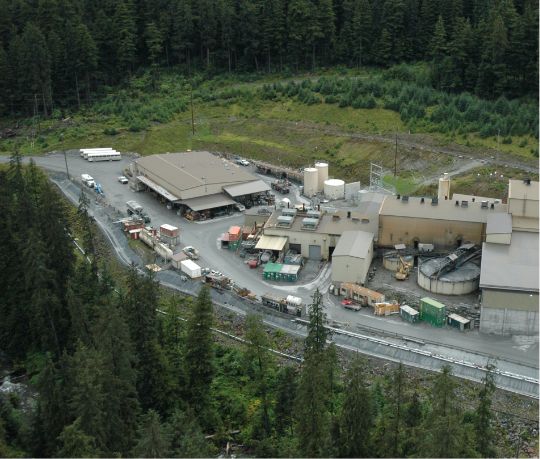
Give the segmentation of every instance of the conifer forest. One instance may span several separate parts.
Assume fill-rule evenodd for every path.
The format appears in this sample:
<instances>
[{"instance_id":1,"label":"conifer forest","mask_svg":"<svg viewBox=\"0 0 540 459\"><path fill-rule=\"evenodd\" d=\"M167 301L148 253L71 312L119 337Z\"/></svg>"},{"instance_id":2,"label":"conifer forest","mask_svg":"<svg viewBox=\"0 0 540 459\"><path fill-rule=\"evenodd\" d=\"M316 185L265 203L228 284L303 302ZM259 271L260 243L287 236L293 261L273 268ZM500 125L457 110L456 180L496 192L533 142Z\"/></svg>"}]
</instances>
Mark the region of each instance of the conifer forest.
<instances>
[{"instance_id":1,"label":"conifer forest","mask_svg":"<svg viewBox=\"0 0 540 459\"><path fill-rule=\"evenodd\" d=\"M525 444L539 444L524 430L510 436L501 393L490 370L480 383L457 379L448 365L439 372L428 372L338 349L332 342L321 292L313 290L305 340L271 329L256 312L236 320L235 332L243 337L242 343L215 333L228 320L214 308L208 287L202 286L197 297L182 296L161 286L150 271L118 265L89 210L90 195L83 191L75 208L33 162L23 162L23 135L0 151L12 155L9 164L0 164L0 371L27 387L24 395L0 391L0 457L405 457L519 457ZM261 104L289 98L306 106L330 104L343 108L395 111L404 131L471 134L499 143L519 138L528 160L538 156L538 0L0 0L0 126L34 126L34 120L113 119L129 134L172 121L192 104L212 103L219 108L234 99L248 105L255 99ZM288 341L299 350L296 360L275 354L276 343ZM42 133L42 152L50 139L70 140L52 129ZM248 91L234 86L255 77L268 79ZM374 78L360 81L346 73L368 68ZM112 139L120 128L111 124L98 132ZM300 155L283 163L297 168L308 160ZM214 92L210 83L226 77L227 81ZM354 171L348 162L340 171Z\"/></svg>"}]
</instances>

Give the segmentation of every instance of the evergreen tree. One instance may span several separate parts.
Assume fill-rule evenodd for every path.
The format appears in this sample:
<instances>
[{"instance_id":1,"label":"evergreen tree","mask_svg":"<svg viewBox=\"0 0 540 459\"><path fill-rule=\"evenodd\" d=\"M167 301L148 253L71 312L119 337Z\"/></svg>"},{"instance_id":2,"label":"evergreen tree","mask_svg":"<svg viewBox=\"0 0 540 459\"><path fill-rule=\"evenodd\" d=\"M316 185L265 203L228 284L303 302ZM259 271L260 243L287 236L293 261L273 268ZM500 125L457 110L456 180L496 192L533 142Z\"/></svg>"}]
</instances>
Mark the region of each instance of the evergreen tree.
<instances>
[{"instance_id":1,"label":"evergreen tree","mask_svg":"<svg viewBox=\"0 0 540 459\"><path fill-rule=\"evenodd\" d=\"M213 452L211 447L205 437L196 419L192 412L184 412L176 410L171 417L167 427L169 437L171 440L171 453L173 457L211 457Z\"/></svg>"},{"instance_id":2,"label":"evergreen tree","mask_svg":"<svg viewBox=\"0 0 540 459\"><path fill-rule=\"evenodd\" d=\"M370 437L374 422L374 408L371 394L367 388L364 381L365 371L365 367L362 361L356 356L345 376L346 380L345 397L340 416L339 451L341 457L367 457L371 456L370 443Z\"/></svg>"},{"instance_id":3,"label":"evergreen tree","mask_svg":"<svg viewBox=\"0 0 540 459\"><path fill-rule=\"evenodd\" d=\"M109 454L128 456L135 440L139 407L136 388L137 376L135 369L135 359L127 325L118 307L109 299L102 306L98 316L94 321L95 327L93 331L94 340L102 362L101 372L103 380L103 395L106 402L103 407L103 437Z\"/></svg>"},{"instance_id":4,"label":"evergreen tree","mask_svg":"<svg viewBox=\"0 0 540 459\"><path fill-rule=\"evenodd\" d=\"M254 315L248 315L246 322L246 339L248 342L248 348L246 353L246 357L249 363L248 375L251 373L255 389L255 393L261 398L261 421L262 427L261 438L265 438L269 436L271 432L270 407L270 389L268 383L270 369L273 363L268 351L270 344L261 317Z\"/></svg>"},{"instance_id":5,"label":"evergreen tree","mask_svg":"<svg viewBox=\"0 0 540 459\"><path fill-rule=\"evenodd\" d=\"M331 415L330 411L332 403L335 356L333 349L328 349L326 344L328 332L324 325L325 315L323 308L321 295L317 289L314 293L312 303L309 309L310 324L308 326L308 334L305 341L305 359L300 378L295 405L296 431L300 453L306 457L324 457L332 454L332 448L330 435Z\"/></svg>"},{"instance_id":6,"label":"evergreen tree","mask_svg":"<svg viewBox=\"0 0 540 459\"><path fill-rule=\"evenodd\" d=\"M474 426L475 428L476 448L482 457L496 457L496 451L493 446L495 443L495 437L492 425L492 413L491 406L492 402L491 398L495 388L494 379L493 366L489 365L485 376L483 380L483 384L478 395L478 406L477 406Z\"/></svg>"},{"instance_id":7,"label":"evergreen tree","mask_svg":"<svg viewBox=\"0 0 540 459\"><path fill-rule=\"evenodd\" d=\"M452 379L450 366L444 366L440 374L435 377L434 383L431 393L431 411L425 420L424 427L425 436L421 454L431 457L467 457L471 455L466 453L468 446L464 440L464 431L461 424L461 408L455 392L456 388L456 382Z\"/></svg>"},{"instance_id":8,"label":"evergreen tree","mask_svg":"<svg viewBox=\"0 0 540 459\"><path fill-rule=\"evenodd\" d=\"M113 21L116 33L115 36L115 52L118 65L120 71L131 71L136 60L136 27L134 15L133 6L130 0L123 0L116 3L116 9Z\"/></svg>"},{"instance_id":9,"label":"evergreen tree","mask_svg":"<svg viewBox=\"0 0 540 459\"><path fill-rule=\"evenodd\" d=\"M200 291L192 312L188 320L186 341L185 362L187 381L187 400L201 423L205 422L205 417L208 413L210 402L210 388L214 373L214 348L211 329L213 318L213 308L209 288L204 285Z\"/></svg>"},{"instance_id":10,"label":"evergreen tree","mask_svg":"<svg viewBox=\"0 0 540 459\"><path fill-rule=\"evenodd\" d=\"M306 358L312 355L321 354L326 347L327 340L329 336L329 331L325 326L326 316L322 302L322 296L317 288L313 295L313 300L309 308L309 317L308 334L305 340L305 350Z\"/></svg>"},{"instance_id":11,"label":"evergreen tree","mask_svg":"<svg viewBox=\"0 0 540 459\"><path fill-rule=\"evenodd\" d=\"M127 291L122 301L122 305L124 310L137 361L136 367L137 373L137 386L138 397L143 409L155 408L165 413L169 407L167 402L171 389L171 383L166 358L157 340L156 308L158 304L159 296L158 285L152 273L148 271L142 276L138 275L136 267L132 265L128 273L126 284Z\"/></svg>"},{"instance_id":12,"label":"evergreen tree","mask_svg":"<svg viewBox=\"0 0 540 459\"><path fill-rule=\"evenodd\" d=\"M65 427L58 438L60 447L57 453L57 457L70 457L74 458L95 457L99 457L100 454L94 443L96 443L94 438L84 433L80 426L80 418L77 418L73 423Z\"/></svg>"},{"instance_id":13,"label":"evergreen tree","mask_svg":"<svg viewBox=\"0 0 540 459\"><path fill-rule=\"evenodd\" d=\"M386 385L386 390L384 400L384 405L379 416L376 430L374 434L374 441L379 456L386 457L403 457L403 440L405 436L404 421L404 414L406 399L406 385L404 369L402 364L400 363L397 369L393 371Z\"/></svg>"},{"instance_id":14,"label":"evergreen tree","mask_svg":"<svg viewBox=\"0 0 540 459\"><path fill-rule=\"evenodd\" d=\"M293 410L294 402L297 390L297 376L295 368L291 366L286 366L281 369L277 376L276 389L276 401L274 410L275 414L275 428L277 436L281 436L286 433L291 434L293 433Z\"/></svg>"},{"instance_id":15,"label":"evergreen tree","mask_svg":"<svg viewBox=\"0 0 540 459\"><path fill-rule=\"evenodd\" d=\"M143 416L138 433L139 438L137 443L133 450L132 454L136 457L153 458L168 457L170 453L170 441L167 431L161 423L159 414L153 410L149 410L146 415Z\"/></svg>"}]
</instances>

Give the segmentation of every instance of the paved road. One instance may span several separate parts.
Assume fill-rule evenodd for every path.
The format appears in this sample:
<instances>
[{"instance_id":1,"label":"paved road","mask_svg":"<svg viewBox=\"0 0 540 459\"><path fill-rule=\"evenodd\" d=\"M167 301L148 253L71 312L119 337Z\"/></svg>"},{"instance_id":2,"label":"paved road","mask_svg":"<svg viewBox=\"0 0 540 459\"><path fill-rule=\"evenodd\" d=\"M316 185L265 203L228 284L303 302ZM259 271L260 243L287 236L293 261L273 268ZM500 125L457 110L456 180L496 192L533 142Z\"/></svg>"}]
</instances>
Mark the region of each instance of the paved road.
<instances>
[{"instance_id":1,"label":"paved road","mask_svg":"<svg viewBox=\"0 0 540 459\"><path fill-rule=\"evenodd\" d=\"M422 349L457 359L462 359L484 365L488 356L497 356L499 368L531 377L538 377L538 344L529 342L515 342L510 338L483 335L476 331L461 333L451 329L435 329L423 324L412 325L395 318L380 318L363 311L359 313L343 309L336 298L327 294L330 283L330 268L324 268L317 279L306 285L289 285L277 286L263 282L257 270L249 270L240 258L219 247L218 240L231 224L243 224L243 215L239 214L212 221L195 223L186 221L160 203L150 193L136 193L117 181L117 177L129 163L128 159L111 163L88 163L76 154L72 153L67 155L70 174L78 178L83 173L89 173L98 182L102 184L108 202L121 211L125 211L125 201L135 199L143 205L150 215L154 225L169 223L181 227L181 241L183 245L193 245L201 250L201 265L217 269L233 279L240 285L249 289L258 295L269 291L282 296L289 294L300 296L308 303L315 286L319 287L324 294L329 319L347 325L349 330L366 333L357 326L372 327L384 336L403 335L429 341ZM118 255L124 262L141 264L141 259L127 246L123 233L96 210L96 220L110 240ZM35 158L36 164L52 171L65 172L64 156L59 153ZM74 203L78 201L78 188L66 180L59 186ZM168 272L164 272L159 275L160 280L178 284L178 275ZM187 282L181 287L195 292L198 286ZM394 342L403 344L408 341L396 337ZM0 161L6 161L7 157L0 157ZM295 192L290 196L295 200Z\"/></svg>"}]
</instances>

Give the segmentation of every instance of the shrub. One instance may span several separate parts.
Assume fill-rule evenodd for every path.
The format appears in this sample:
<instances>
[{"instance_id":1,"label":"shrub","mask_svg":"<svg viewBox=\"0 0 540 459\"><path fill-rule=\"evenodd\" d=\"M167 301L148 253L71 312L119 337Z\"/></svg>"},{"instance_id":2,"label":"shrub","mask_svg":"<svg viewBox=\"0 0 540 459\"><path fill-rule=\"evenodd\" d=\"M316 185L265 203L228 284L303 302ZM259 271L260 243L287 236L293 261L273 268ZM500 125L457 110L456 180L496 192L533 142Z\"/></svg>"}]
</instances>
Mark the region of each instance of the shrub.
<instances>
[{"instance_id":1,"label":"shrub","mask_svg":"<svg viewBox=\"0 0 540 459\"><path fill-rule=\"evenodd\" d=\"M522 147L526 147L528 143L527 139L522 139L519 144L519 147L524 148Z\"/></svg>"},{"instance_id":2,"label":"shrub","mask_svg":"<svg viewBox=\"0 0 540 459\"><path fill-rule=\"evenodd\" d=\"M504 138L503 137L502 143L505 144L512 144L512 138L508 136Z\"/></svg>"},{"instance_id":3,"label":"shrub","mask_svg":"<svg viewBox=\"0 0 540 459\"><path fill-rule=\"evenodd\" d=\"M104 134L107 135L113 136L118 134L118 131L114 128L105 128L103 131Z\"/></svg>"},{"instance_id":4,"label":"shrub","mask_svg":"<svg viewBox=\"0 0 540 459\"><path fill-rule=\"evenodd\" d=\"M136 118L137 119L132 119L129 125L129 130L132 132L139 132L145 130L147 127L147 123L144 121L140 119Z\"/></svg>"}]
</instances>

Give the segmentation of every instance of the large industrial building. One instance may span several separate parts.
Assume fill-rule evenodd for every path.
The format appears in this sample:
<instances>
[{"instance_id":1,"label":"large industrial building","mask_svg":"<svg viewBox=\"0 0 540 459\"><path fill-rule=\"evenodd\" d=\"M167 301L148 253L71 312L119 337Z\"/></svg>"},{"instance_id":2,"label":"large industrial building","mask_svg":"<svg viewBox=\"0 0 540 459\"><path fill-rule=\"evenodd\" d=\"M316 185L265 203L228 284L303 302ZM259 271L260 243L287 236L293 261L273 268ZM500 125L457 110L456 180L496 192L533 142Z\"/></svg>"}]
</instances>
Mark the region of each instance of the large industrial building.
<instances>
[{"instance_id":1,"label":"large industrial building","mask_svg":"<svg viewBox=\"0 0 540 459\"><path fill-rule=\"evenodd\" d=\"M463 200L414 197L396 195L386 197L381 207L379 219L378 246L391 248L397 244L404 244L410 247L417 248L419 243L432 244L439 248L454 248L466 243L481 244L485 239L487 220L490 215L507 211L508 206L493 199L490 201L477 199Z\"/></svg>"},{"instance_id":2,"label":"large industrial building","mask_svg":"<svg viewBox=\"0 0 540 459\"><path fill-rule=\"evenodd\" d=\"M521 335L538 336L539 330L539 269L538 256L539 252L538 215L539 183L528 180L523 181L509 180L508 213L490 218L487 225L486 240L483 245L480 285L482 292L480 327L481 332L503 335Z\"/></svg>"},{"instance_id":3,"label":"large industrial building","mask_svg":"<svg viewBox=\"0 0 540 459\"><path fill-rule=\"evenodd\" d=\"M164 200L174 206L188 208L194 211L202 211L233 206L236 201L245 202L255 195L269 191L270 187L264 182L256 178L243 167L205 151L195 152L158 154L137 159L132 168L133 175L138 179L138 183L158 194Z\"/></svg>"}]
</instances>

